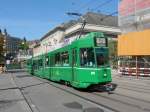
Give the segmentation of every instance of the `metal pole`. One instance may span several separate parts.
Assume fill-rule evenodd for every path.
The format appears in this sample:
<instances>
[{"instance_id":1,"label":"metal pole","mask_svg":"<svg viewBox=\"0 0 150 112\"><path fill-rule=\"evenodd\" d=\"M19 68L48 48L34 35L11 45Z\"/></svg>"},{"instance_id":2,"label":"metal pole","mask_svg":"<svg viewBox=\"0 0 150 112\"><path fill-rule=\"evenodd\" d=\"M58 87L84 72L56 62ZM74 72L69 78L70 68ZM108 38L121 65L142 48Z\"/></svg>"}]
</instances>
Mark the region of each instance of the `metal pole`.
<instances>
[{"instance_id":1,"label":"metal pole","mask_svg":"<svg viewBox=\"0 0 150 112\"><path fill-rule=\"evenodd\" d=\"M69 12L65 13L68 15L72 15L76 16L81 17L82 23L81 29L79 33L79 37L76 39L79 39L81 37L82 33L84 30L86 24L86 20L85 19L82 15L82 14L74 12Z\"/></svg>"},{"instance_id":2,"label":"metal pole","mask_svg":"<svg viewBox=\"0 0 150 112\"><path fill-rule=\"evenodd\" d=\"M136 75L138 79L138 57L136 55Z\"/></svg>"},{"instance_id":3,"label":"metal pole","mask_svg":"<svg viewBox=\"0 0 150 112\"><path fill-rule=\"evenodd\" d=\"M31 59L32 63L31 68L31 73L33 76L34 72L34 64L33 60L34 54L33 47L31 48L32 52L31 50L32 54L30 55L32 55Z\"/></svg>"},{"instance_id":4,"label":"metal pole","mask_svg":"<svg viewBox=\"0 0 150 112\"><path fill-rule=\"evenodd\" d=\"M80 38L84 30L84 28L86 24L86 21L83 17L82 21L83 19L82 27L81 25L81 30L78 38Z\"/></svg>"}]
</instances>

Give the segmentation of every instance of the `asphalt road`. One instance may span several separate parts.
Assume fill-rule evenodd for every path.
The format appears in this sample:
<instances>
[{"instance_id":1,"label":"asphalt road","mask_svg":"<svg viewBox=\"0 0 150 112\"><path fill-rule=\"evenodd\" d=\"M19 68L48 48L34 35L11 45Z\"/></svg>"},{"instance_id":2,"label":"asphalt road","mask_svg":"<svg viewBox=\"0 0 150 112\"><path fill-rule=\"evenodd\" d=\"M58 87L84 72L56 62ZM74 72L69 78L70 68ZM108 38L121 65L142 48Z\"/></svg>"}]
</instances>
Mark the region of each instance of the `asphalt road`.
<instances>
[{"instance_id":1,"label":"asphalt road","mask_svg":"<svg viewBox=\"0 0 150 112\"><path fill-rule=\"evenodd\" d=\"M0 74L0 112L31 112L31 111L28 105L24 99L22 95L17 87L13 81L12 77L10 76L12 75Z\"/></svg>"},{"instance_id":2,"label":"asphalt road","mask_svg":"<svg viewBox=\"0 0 150 112\"><path fill-rule=\"evenodd\" d=\"M113 72L113 80L112 84L116 87L114 91L110 94L108 94L108 93L98 89L93 91L80 91L67 86L45 80L46 79L41 79L31 75L25 72L18 72L14 73L0 74L0 111L3 112L150 112L150 87L149 89L150 80L145 78L143 79L137 79L134 77L127 77L125 76L121 77L117 74Z\"/></svg>"}]
</instances>

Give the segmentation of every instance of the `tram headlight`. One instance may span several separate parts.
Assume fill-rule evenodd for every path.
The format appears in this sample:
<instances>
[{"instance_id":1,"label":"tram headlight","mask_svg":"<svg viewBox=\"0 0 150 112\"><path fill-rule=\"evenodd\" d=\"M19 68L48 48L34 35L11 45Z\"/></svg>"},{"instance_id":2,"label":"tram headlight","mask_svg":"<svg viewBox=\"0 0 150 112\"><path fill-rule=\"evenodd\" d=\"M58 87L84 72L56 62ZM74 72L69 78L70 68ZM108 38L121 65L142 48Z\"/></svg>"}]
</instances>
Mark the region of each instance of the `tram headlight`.
<instances>
[{"instance_id":1,"label":"tram headlight","mask_svg":"<svg viewBox=\"0 0 150 112\"><path fill-rule=\"evenodd\" d=\"M91 75L95 75L95 72L91 72Z\"/></svg>"},{"instance_id":2,"label":"tram headlight","mask_svg":"<svg viewBox=\"0 0 150 112\"><path fill-rule=\"evenodd\" d=\"M104 74L104 77L108 76L106 75L108 74Z\"/></svg>"}]
</instances>

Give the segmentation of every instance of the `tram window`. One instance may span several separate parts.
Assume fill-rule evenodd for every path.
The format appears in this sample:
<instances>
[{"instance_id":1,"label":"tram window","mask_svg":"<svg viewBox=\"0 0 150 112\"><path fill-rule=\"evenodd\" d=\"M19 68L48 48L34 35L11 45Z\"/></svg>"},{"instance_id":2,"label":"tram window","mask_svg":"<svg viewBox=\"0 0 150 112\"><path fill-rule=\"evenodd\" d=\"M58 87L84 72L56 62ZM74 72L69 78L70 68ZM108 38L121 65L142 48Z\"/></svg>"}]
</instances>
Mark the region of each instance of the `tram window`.
<instances>
[{"instance_id":1,"label":"tram window","mask_svg":"<svg viewBox=\"0 0 150 112\"><path fill-rule=\"evenodd\" d=\"M32 68L36 70L36 63L34 59L33 64L32 66L34 67Z\"/></svg>"},{"instance_id":2,"label":"tram window","mask_svg":"<svg viewBox=\"0 0 150 112\"><path fill-rule=\"evenodd\" d=\"M42 61L42 59L40 59L39 62L39 67L43 66Z\"/></svg>"},{"instance_id":3,"label":"tram window","mask_svg":"<svg viewBox=\"0 0 150 112\"><path fill-rule=\"evenodd\" d=\"M38 61L36 59L35 64L35 68L37 71L38 67Z\"/></svg>"},{"instance_id":4,"label":"tram window","mask_svg":"<svg viewBox=\"0 0 150 112\"><path fill-rule=\"evenodd\" d=\"M108 64L109 63L108 59L109 61L108 56L108 54L103 52L96 52L96 53L97 66L103 66Z\"/></svg>"},{"instance_id":5,"label":"tram window","mask_svg":"<svg viewBox=\"0 0 150 112\"><path fill-rule=\"evenodd\" d=\"M39 68L38 60L34 61L36 62L36 69L40 69Z\"/></svg>"},{"instance_id":6,"label":"tram window","mask_svg":"<svg viewBox=\"0 0 150 112\"><path fill-rule=\"evenodd\" d=\"M40 66L39 61L40 60L35 61L37 62L37 69L39 69L39 64Z\"/></svg>"},{"instance_id":7,"label":"tram window","mask_svg":"<svg viewBox=\"0 0 150 112\"><path fill-rule=\"evenodd\" d=\"M60 53L56 53L58 54L55 54L55 66L60 66L61 64L61 60Z\"/></svg>"},{"instance_id":8,"label":"tram window","mask_svg":"<svg viewBox=\"0 0 150 112\"><path fill-rule=\"evenodd\" d=\"M72 53L73 53L72 56L73 54L72 62L73 66L77 66L77 50L74 49Z\"/></svg>"},{"instance_id":9,"label":"tram window","mask_svg":"<svg viewBox=\"0 0 150 112\"><path fill-rule=\"evenodd\" d=\"M68 52L63 52L62 54L61 52L62 62L63 66L69 66L69 56Z\"/></svg>"},{"instance_id":10,"label":"tram window","mask_svg":"<svg viewBox=\"0 0 150 112\"><path fill-rule=\"evenodd\" d=\"M33 64L35 69L37 70L38 68L37 69L38 65L37 60L34 60L34 64Z\"/></svg>"},{"instance_id":11,"label":"tram window","mask_svg":"<svg viewBox=\"0 0 150 112\"><path fill-rule=\"evenodd\" d=\"M94 67L95 65L94 53L94 49L92 48L84 48L80 49L80 62L81 66L86 67Z\"/></svg>"},{"instance_id":12,"label":"tram window","mask_svg":"<svg viewBox=\"0 0 150 112\"><path fill-rule=\"evenodd\" d=\"M54 55L51 55L50 60L50 66L54 66L55 64L55 62Z\"/></svg>"},{"instance_id":13,"label":"tram window","mask_svg":"<svg viewBox=\"0 0 150 112\"><path fill-rule=\"evenodd\" d=\"M33 65L32 63L33 69L36 69L36 64L34 59L33 61Z\"/></svg>"},{"instance_id":14,"label":"tram window","mask_svg":"<svg viewBox=\"0 0 150 112\"><path fill-rule=\"evenodd\" d=\"M29 61L28 59L27 64L30 65L30 60Z\"/></svg>"},{"instance_id":15,"label":"tram window","mask_svg":"<svg viewBox=\"0 0 150 112\"><path fill-rule=\"evenodd\" d=\"M27 60L26 64L27 62L27 65L31 65L29 64L31 63L30 60Z\"/></svg>"}]
</instances>

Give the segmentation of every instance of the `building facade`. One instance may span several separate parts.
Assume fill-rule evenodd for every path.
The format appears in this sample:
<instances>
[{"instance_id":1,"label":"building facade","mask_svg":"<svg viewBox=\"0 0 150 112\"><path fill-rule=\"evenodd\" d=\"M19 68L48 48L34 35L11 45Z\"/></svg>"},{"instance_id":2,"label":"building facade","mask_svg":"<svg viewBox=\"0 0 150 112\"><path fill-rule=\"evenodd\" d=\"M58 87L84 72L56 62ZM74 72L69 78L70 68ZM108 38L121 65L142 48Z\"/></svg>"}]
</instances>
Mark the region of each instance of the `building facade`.
<instances>
[{"instance_id":1,"label":"building facade","mask_svg":"<svg viewBox=\"0 0 150 112\"><path fill-rule=\"evenodd\" d=\"M119 4L119 25L122 31L122 33L134 32L143 30L148 29L150 28L150 1L148 0L121 0L121 2Z\"/></svg>"},{"instance_id":2,"label":"building facade","mask_svg":"<svg viewBox=\"0 0 150 112\"><path fill-rule=\"evenodd\" d=\"M85 36L87 33L96 31L105 33L108 37L116 39L118 34L122 33L118 27L118 18L115 16L110 16L108 17L107 15L90 12L89 12L84 15L83 16L86 22L85 28L83 30L81 34L81 30L82 24L82 19L80 18L77 20L72 20L68 22L62 24L58 26L50 31L45 35L41 38L40 46L38 47L42 47L37 49L43 49L41 50L36 50L38 54L47 52L60 46L61 42L65 42L69 40L70 42L77 38L81 35L81 38L84 34ZM33 53L36 54L36 52Z\"/></svg>"},{"instance_id":3,"label":"building facade","mask_svg":"<svg viewBox=\"0 0 150 112\"><path fill-rule=\"evenodd\" d=\"M5 36L6 42L6 61L7 59L10 60L16 57L19 51L19 47L22 41L20 38L9 36L11 35L7 35Z\"/></svg>"}]
</instances>

